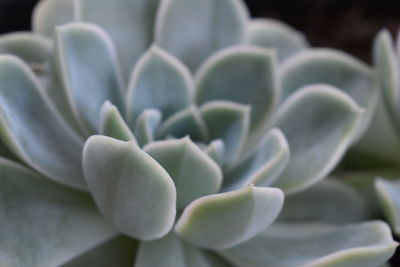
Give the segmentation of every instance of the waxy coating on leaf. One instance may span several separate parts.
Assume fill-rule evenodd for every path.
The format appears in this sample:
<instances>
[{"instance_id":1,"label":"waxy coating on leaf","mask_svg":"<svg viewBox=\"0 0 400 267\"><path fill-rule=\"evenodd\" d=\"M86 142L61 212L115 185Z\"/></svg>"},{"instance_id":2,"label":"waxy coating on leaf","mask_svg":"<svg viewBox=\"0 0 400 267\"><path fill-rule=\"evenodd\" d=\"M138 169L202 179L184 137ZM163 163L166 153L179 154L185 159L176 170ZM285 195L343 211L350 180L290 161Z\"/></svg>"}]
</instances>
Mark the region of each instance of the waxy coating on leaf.
<instances>
[{"instance_id":1,"label":"waxy coating on leaf","mask_svg":"<svg viewBox=\"0 0 400 267\"><path fill-rule=\"evenodd\" d=\"M385 216L390 223L395 233L398 234L400 233L400 193L399 195L400 189L400 181L396 180L392 181L380 178L375 181L375 189L376 191Z\"/></svg>"},{"instance_id":2,"label":"waxy coating on leaf","mask_svg":"<svg viewBox=\"0 0 400 267\"><path fill-rule=\"evenodd\" d=\"M136 239L147 240L159 238L168 233L174 223L176 211L176 190L173 182L168 174L156 161L143 151L133 142L125 142L103 136L92 136L86 142L83 154L83 166L88 187L102 213L120 231Z\"/></svg>"}]
</instances>

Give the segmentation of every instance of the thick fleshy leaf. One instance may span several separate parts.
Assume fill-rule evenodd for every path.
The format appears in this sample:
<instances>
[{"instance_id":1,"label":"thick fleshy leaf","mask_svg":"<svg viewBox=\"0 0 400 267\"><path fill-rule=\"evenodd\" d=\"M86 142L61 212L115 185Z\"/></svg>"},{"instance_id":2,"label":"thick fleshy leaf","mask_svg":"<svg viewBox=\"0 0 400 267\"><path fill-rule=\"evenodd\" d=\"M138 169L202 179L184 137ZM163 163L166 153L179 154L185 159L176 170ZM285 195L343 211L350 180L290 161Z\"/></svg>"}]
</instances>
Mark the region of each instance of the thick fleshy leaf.
<instances>
[{"instance_id":1,"label":"thick fleshy leaf","mask_svg":"<svg viewBox=\"0 0 400 267\"><path fill-rule=\"evenodd\" d=\"M146 240L158 238L166 234L173 227L176 211L176 192L174 184L167 172L153 159L143 151L133 142L126 142L103 136L92 136L86 142L83 153L83 165L86 179L90 191L103 215L121 232L137 239Z\"/></svg>"},{"instance_id":2,"label":"thick fleshy leaf","mask_svg":"<svg viewBox=\"0 0 400 267\"><path fill-rule=\"evenodd\" d=\"M156 13L160 0L141 0L137 1L125 0L77 0L76 13L78 20L97 24L104 28L111 37L117 49L119 58L122 64L125 80L130 76L133 66L141 55L147 50L151 43L153 38L153 31Z\"/></svg>"},{"instance_id":3,"label":"thick fleshy leaf","mask_svg":"<svg viewBox=\"0 0 400 267\"><path fill-rule=\"evenodd\" d=\"M261 188L251 186L235 191L207 196L198 199L192 202L185 210L175 226L175 232L185 240L197 246L205 248L220 249L231 247L247 240L258 234L271 224L277 217L282 207L284 197L281 190L274 188Z\"/></svg>"},{"instance_id":4,"label":"thick fleshy leaf","mask_svg":"<svg viewBox=\"0 0 400 267\"><path fill-rule=\"evenodd\" d=\"M196 75L196 101L200 104L213 100L227 100L251 106L251 129L264 126L267 121L272 110L278 100L279 95L275 71L276 60L273 51L261 48L249 47L235 47L226 49L208 59Z\"/></svg>"},{"instance_id":5,"label":"thick fleshy leaf","mask_svg":"<svg viewBox=\"0 0 400 267\"><path fill-rule=\"evenodd\" d=\"M157 44L177 57L182 61L194 72L203 61L212 54L223 48L244 42L248 16L246 8L241 1L223 0L205 0L201 1L195 0L162 0L157 16L155 38Z\"/></svg>"},{"instance_id":6,"label":"thick fleshy leaf","mask_svg":"<svg viewBox=\"0 0 400 267\"><path fill-rule=\"evenodd\" d=\"M161 239L155 240L153 241L141 242L134 267L152 267L156 266L171 267L226 267L228 266L221 262L214 261L209 257L208 252L198 249L183 241L172 232Z\"/></svg>"},{"instance_id":7,"label":"thick fleshy leaf","mask_svg":"<svg viewBox=\"0 0 400 267\"><path fill-rule=\"evenodd\" d=\"M336 87L350 95L359 106L365 110L364 118L357 135L353 138L356 139L362 135L372 118L378 98L378 92L373 72L370 67L357 59L347 54L335 50L327 49L314 49L298 53L285 62L280 69L280 77L282 85L282 96L281 101L287 99L290 95L304 86L311 84L318 84L323 83Z\"/></svg>"},{"instance_id":8,"label":"thick fleshy leaf","mask_svg":"<svg viewBox=\"0 0 400 267\"><path fill-rule=\"evenodd\" d=\"M390 230L384 222L376 221L356 224L342 225L310 224L278 225L270 227L266 232L243 244L227 250L220 251L220 254L237 266L256 267L265 267L267 262L269 267L329 267L337 266L344 267L375 267L386 262L393 254L398 244L393 241Z\"/></svg>"},{"instance_id":9,"label":"thick fleshy leaf","mask_svg":"<svg viewBox=\"0 0 400 267\"><path fill-rule=\"evenodd\" d=\"M294 29L288 25L276 20L270 19L254 19L249 23L248 28L247 44L268 48L276 49L278 60L281 62L292 55L307 48L308 44L303 34Z\"/></svg>"},{"instance_id":10,"label":"thick fleshy leaf","mask_svg":"<svg viewBox=\"0 0 400 267\"><path fill-rule=\"evenodd\" d=\"M85 194L54 183L13 162L0 158L0 240L0 266L17 266L48 267L59 266L70 259L118 234L106 223L98 212L95 205L89 196Z\"/></svg>"},{"instance_id":11,"label":"thick fleshy leaf","mask_svg":"<svg viewBox=\"0 0 400 267\"><path fill-rule=\"evenodd\" d=\"M128 117L130 122L134 122L141 112L149 108L159 109L165 118L190 105L192 99L193 83L189 72L183 64L173 57L155 46L152 46L150 50L141 57L134 69L129 86L127 100Z\"/></svg>"},{"instance_id":12,"label":"thick fleshy leaf","mask_svg":"<svg viewBox=\"0 0 400 267\"><path fill-rule=\"evenodd\" d=\"M58 27L56 37L58 57L64 84L67 89L71 104L77 117L90 133L94 133L98 129L100 109L105 100L109 100L122 110L122 101L121 96L123 89L123 84L120 71L118 67L115 51L111 41L105 32L100 28L94 25L81 23L73 23Z\"/></svg>"},{"instance_id":13,"label":"thick fleshy leaf","mask_svg":"<svg viewBox=\"0 0 400 267\"><path fill-rule=\"evenodd\" d=\"M223 161L225 146L222 140L221 139L217 139L217 140L212 141L208 146L204 148L204 152L208 154L217 164L221 165Z\"/></svg>"},{"instance_id":14,"label":"thick fleshy leaf","mask_svg":"<svg viewBox=\"0 0 400 267\"><path fill-rule=\"evenodd\" d=\"M174 181L177 192L177 209L183 209L192 201L200 197L218 192L222 183L222 172L218 165L194 143L187 137L182 139L154 142L144 147L144 150L158 162L168 173Z\"/></svg>"},{"instance_id":15,"label":"thick fleshy leaf","mask_svg":"<svg viewBox=\"0 0 400 267\"><path fill-rule=\"evenodd\" d=\"M122 117L117 108L108 101L103 104L101 111L100 118L100 125L99 130L101 134L118 139L124 141L132 141L130 140L136 141L135 137Z\"/></svg>"},{"instance_id":16,"label":"thick fleshy leaf","mask_svg":"<svg viewBox=\"0 0 400 267\"><path fill-rule=\"evenodd\" d=\"M280 221L295 222L316 222L339 223L347 223L365 220L368 217L366 200L354 189L352 187L337 179L325 179L312 187L304 191L285 198L285 203L279 218Z\"/></svg>"},{"instance_id":17,"label":"thick fleshy leaf","mask_svg":"<svg viewBox=\"0 0 400 267\"><path fill-rule=\"evenodd\" d=\"M37 170L50 178L66 185L85 190L86 186L83 176L81 164L81 156L83 141L63 120L58 114L43 92L37 80L34 75L24 63L16 57L4 55L0 57L0 108L1 134L4 141L10 148L15 153L24 161Z\"/></svg>"},{"instance_id":18,"label":"thick fleshy leaf","mask_svg":"<svg viewBox=\"0 0 400 267\"><path fill-rule=\"evenodd\" d=\"M400 234L400 180L396 180L392 181L384 179L377 179L375 182L375 189L377 193L379 200L385 215L387 219L390 223L393 229L396 234Z\"/></svg>"},{"instance_id":19,"label":"thick fleshy leaf","mask_svg":"<svg viewBox=\"0 0 400 267\"><path fill-rule=\"evenodd\" d=\"M288 141L291 153L289 164L273 186L281 188L288 193L299 191L308 187L325 177L336 165L350 145L359 128L360 122L363 112L358 106L348 95L337 89L326 85L311 85L303 88L292 95L281 107L274 118L273 126L279 128L283 133Z\"/></svg>"},{"instance_id":20,"label":"thick fleshy leaf","mask_svg":"<svg viewBox=\"0 0 400 267\"><path fill-rule=\"evenodd\" d=\"M173 136L177 138L185 137L186 135L190 136L192 140L199 141L203 141L207 139L208 134L206 125L195 106L192 106L188 108L174 114L161 125L158 131L158 135L161 139L169 136Z\"/></svg>"},{"instance_id":21,"label":"thick fleshy leaf","mask_svg":"<svg viewBox=\"0 0 400 267\"><path fill-rule=\"evenodd\" d=\"M399 74L400 72L399 57L396 53L391 35L388 30L381 30L374 41L374 49L373 51L374 63L376 67L378 78L386 108L390 117L393 121L396 130L400 131L400 110L399 106L400 102L400 78Z\"/></svg>"},{"instance_id":22,"label":"thick fleshy leaf","mask_svg":"<svg viewBox=\"0 0 400 267\"><path fill-rule=\"evenodd\" d=\"M209 137L211 140L220 139L224 142L224 151L223 164L226 165L236 159L240 150L241 150L248 134L250 121L250 107L237 104L232 102L222 101L213 101L205 104L200 108L200 113L206 124L209 132Z\"/></svg>"},{"instance_id":23,"label":"thick fleshy leaf","mask_svg":"<svg viewBox=\"0 0 400 267\"><path fill-rule=\"evenodd\" d=\"M138 118L135 124L134 130L134 134L139 145L142 146L153 141L155 137L156 132L160 124L162 118L162 114L157 110L153 109L150 109L143 111Z\"/></svg>"},{"instance_id":24,"label":"thick fleshy leaf","mask_svg":"<svg viewBox=\"0 0 400 267\"><path fill-rule=\"evenodd\" d=\"M108 267L112 266L121 267L132 267L135 259L135 253L137 246L137 241L136 241L125 236L118 236L118 237L103 243L94 248L75 258L69 262L61 266L64 267L87 267L91 266L100 267Z\"/></svg>"},{"instance_id":25,"label":"thick fleshy leaf","mask_svg":"<svg viewBox=\"0 0 400 267\"><path fill-rule=\"evenodd\" d=\"M234 168L229 171L224 179L224 184L225 190L244 187L253 184L256 186L267 186L273 183L279 176L287 165L289 160L289 148L286 140L281 131L277 129L273 129L268 133L258 145L255 151L242 159Z\"/></svg>"},{"instance_id":26,"label":"thick fleshy leaf","mask_svg":"<svg viewBox=\"0 0 400 267\"><path fill-rule=\"evenodd\" d=\"M32 19L32 26L34 32L45 36L52 37L55 31L55 27L69 22L73 21L73 4L74 0L40 0L36 6L33 12Z\"/></svg>"}]
</instances>

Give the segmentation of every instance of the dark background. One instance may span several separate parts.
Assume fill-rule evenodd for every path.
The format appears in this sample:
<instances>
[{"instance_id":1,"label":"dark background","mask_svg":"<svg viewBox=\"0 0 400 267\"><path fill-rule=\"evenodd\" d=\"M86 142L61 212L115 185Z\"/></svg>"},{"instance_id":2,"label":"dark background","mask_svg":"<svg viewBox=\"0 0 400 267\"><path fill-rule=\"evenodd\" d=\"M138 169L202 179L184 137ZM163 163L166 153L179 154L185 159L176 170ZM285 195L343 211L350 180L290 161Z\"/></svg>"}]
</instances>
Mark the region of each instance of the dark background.
<instances>
[{"instance_id":1,"label":"dark background","mask_svg":"<svg viewBox=\"0 0 400 267\"><path fill-rule=\"evenodd\" d=\"M253 17L269 17L279 19L304 32L312 45L317 46L334 47L348 52L362 59L367 62L370 62L371 45L375 34L382 28L388 28L394 35L400 27L400 0L270 0L246 0L247 4ZM21 30L26 30L30 28L31 11L38 0L0 0L0 33ZM400 266L400 252L398 252L392 261L393 266Z\"/></svg>"},{"instance_id":2,"label":"dark background","mask_svg":"<svg viewBox=\"0 0 400 267\"><path fill-rule=\"evenodd\" d=\"M252 16L261 17L265 16L279 19L306 33L307 36L313 46L326 46L338 48L357 56L365 61L370 62L370 58L371 44L374 36L378 30L384 27L388 28L392 33L396 33L400 24L400 0L270 0L246 0ZM29 29L31 11L37 0L0 0L0 33L11 31Z\"/></svg>"}]
</instances>

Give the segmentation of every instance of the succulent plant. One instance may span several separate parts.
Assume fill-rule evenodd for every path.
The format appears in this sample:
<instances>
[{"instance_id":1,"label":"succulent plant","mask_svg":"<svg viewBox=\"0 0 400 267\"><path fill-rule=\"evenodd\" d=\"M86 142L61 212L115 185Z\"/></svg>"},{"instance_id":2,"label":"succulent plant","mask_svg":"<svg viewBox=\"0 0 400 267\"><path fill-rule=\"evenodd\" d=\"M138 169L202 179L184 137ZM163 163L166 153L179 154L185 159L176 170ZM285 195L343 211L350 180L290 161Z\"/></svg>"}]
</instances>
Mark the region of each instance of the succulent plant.
<instances>
[{"instance_id":1,"label":"succulent plant","mask_svg":"<svg viewBox=\"0 0 400 267\"><path fill-rule=\"evenodd\" d=\"M310 48L302 34L280 22L264 19L250 19L243 3L238 0L42 0L34 11L33 32L13 33L0 37L0 133L2 141L0 167L0 266L78 266L193 267L234 266L256 267L267 266L379 266L390 258L397 246L386 223L379 221L367 221L366 203L358 191L341 180L329 177L349 148L360 141L374 116L379 97L374 75L370 67L351 56L335 50Z\"/></svg>"}]
</instances>

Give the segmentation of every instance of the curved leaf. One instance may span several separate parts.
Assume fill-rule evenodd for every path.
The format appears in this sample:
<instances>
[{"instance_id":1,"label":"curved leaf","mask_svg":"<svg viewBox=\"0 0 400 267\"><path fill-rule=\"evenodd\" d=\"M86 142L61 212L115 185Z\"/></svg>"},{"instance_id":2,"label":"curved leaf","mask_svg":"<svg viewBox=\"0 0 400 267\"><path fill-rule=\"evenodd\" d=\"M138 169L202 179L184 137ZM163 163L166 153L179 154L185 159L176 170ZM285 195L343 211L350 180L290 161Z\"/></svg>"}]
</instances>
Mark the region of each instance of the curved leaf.
<instances>
[{"instance_id":1,"label":"curved leaf","mask_svg":"<svg viewBox=\"0 0 400 267\"><path fill-rule=\"evenodd\" d=\"M101 109L100 118L100 126L99 132L104 135L118 139L124 141L130 141L132 140L136 142L136 140L133 134L127 125L119 112L117 108L108 101L106 101L103 105Z\"/></svg>"},{"instance_id":2,"label":"curved leaf","mask_svg":"<svg viewBox=\"0 0 400 267\"><path fill-rule=\"evenodd\" d=\"M196 101L200 104L213 100L227 100L247 105L251 105L252 109L251 116L251 129L253 130L258 127L263 128L269 117L271 112L278 100L279 94L276 82L276 76L275 72L276 66L276 60L273 52L265 49L252 47L236 47L226 49L209 58L196 75Z\"/></svg>"},{"instance_id":3,"label":"curved leaf","mask_svg":"<svg viewBox=\"0 0 400 267\"><path fill-rule=\"evenodd\" d=\"M225 146L222 140L221 139L217 139L217 140L212 141L204 150L205 153L214 160L217 164L221 165L223 161Z\"/></svg>"},{"instance_id":4,"label":"curved leaf","mask_svg":"<svg viewBox=\"0 0 400 267\"><path fill-rule=\"evenodd\" d=\"M34 32L46 36L51 37L54 35L55 27L73 21L74 17L73 12L73 6L74 0L41 0L35 7L32 17L32 27Z\"/></svg>"},{"instance_id":5,"label":"curved leaf","mask_svg":"<svg viewBox=\"0 0 400 267\"><path fill-rule=\"evenodd\" d=\"M167 172L153 159L132 142L125 142L103 136L92 136L86 141L83 153L83 164L85 176L89 189L102 213L119 231L137 239L148 240L162 237L170 230L174 222L176 211L176 192L174 184Z\"/></svg>"},{"instance_id":6,"label":"curved leaf","mask_svg":"<svg viewBox=\"0 0 400 267\"><path fill-rule=\"evenodd\" d=\"M113 237L117 234L103 219L90 197L85 194L54 183L45 179L17 164L0 158L0 218L0 241L0 266L18 266L49 267L58 266L87 250Z\"/></svg>"},{"instance_id":7,"label":"curved leaf","mask_svg":"<svg viewBox=\"0 0 400 267\"><path fill-rule=\"evenodd\" d=\"M225 190L229 190L233 188L239 188L248 186L252 184L264 187L273 183L280 175L288 164L290 151L287 142L281 131L277 129L274 129L269 132L259 144L255 151L242 159L236 166L229 170L225 178L224 183Z\"/></svg>"},{"instance_id":8,"label":"curved leaf","mask_svg":"<svg viewBox=\"0 0 400 267\"><path fill-rule=\"evenodd\" d=\"M243 42L245 37L245 28L248 16L246 8L241 1L229 0L205 0L201 1L195 0L166 0L162 1L157 15L155 35L155 40L158 45L174 55L182 61L194 72L203 61L209 56L220 49Z\"/></svg>"},{"instance_id":9,"label":"curved leaf","mask_svg":"<svg viewBox=\"0 0 400 267\"><path fill-rule=\"evenodd\" d=\"M124 236L118 236L118 237L103 243L87 252L77 257L65 264L60 267L89 267L87 266L106 267L114 266L123 267L132 267L135 257L135 252L137 247L137 243L136 241Z\"/></svg>"},{"instance_id":10,"label":"curved leaf","mask_svg":"<svg viewBox=\"0 0 400 267\"><path fill-rule=\"evenodd\" d=\"M143 148L151 156L166 170L173 180L175 184L177 192L177 209L183 209L192 201L202 196L212 194L218 192L222 183L222 173L218 165L194 143L187 137L182 139L153 142Z\"/></svg>"},{"instance_id":11,"label":"curved leaf","mask_svg":"<svg viewBox=\"0 0 400 267\"><path fill-rule=\"evenodd\" d=\"M161 125L158 131L157 135L161 138L165 138L170 135L171 135L177 138L181 138L189 135L192 140L199 141L203 141L207 139L208 132L205 123L199 113L196 107L192 106L188 108L174 114Z\"/></svg>"},{"instance_id":12,"label":"curved leaf","mask_svg":"<svg viewBox=\"0 0 400 267\"><path fill-rule=\"evenodd\" d=\"M141 57L134 69L129 86L127 98L127 105L129 121L134 122L138 115L143 111L150 108L159 109L162 113L165 119L174 113L189 106L192 99L193 85L190 74L186 67L175 58L153 45L150 50Z\"/></svg>"},{"instance_id":13,"label":"curved leaf","mask_svg":"<svg viewBox=\"0 0 400 267\"><path fill-rule=\"evenodd\" d=\"M20 60L13 56L4 55L0 57L0 110L1 132L2 138L14 153L31 166L50 178L66 185L85 190L86 186L83 176L81 164L81 156L83 141L63 120L58 114L45 95L30 69Z\"/></svg>"},{"instance_id":14,"label":"curved leaf","mask_svg":"<svg viewBox=\"0 0 400 267\"><path fill-rule=\"evenodd\" d=\"M274 186L281 188L288 193L300 191L310 186L325 177L336 165L350 145L359 127L363 112L349 96L341 91L332 87L325 85L314 85L305 87L292 95L281 107L273 121L273 126L279 128L284 134L289 144L291 155L289 163L285 170L274 184Z\"/></svg>"},{"instance_id":15,"label":"curved leaf","mask_svg":"<svg viewBox=\"0 0 400 267\"><path fill-rule=\"evenodd\" d=\"M220 139L224 142L224 151L223 164L226 165L233 162L238 156L239 151L241 150L248 134L250 119L250 108L246 106L240 105L232 102L222 101L214 101L204 104L200 109L200 113L206 124L209 132L209 137L211 140Z\"/></svg>"},{"instance_id":16,"label":"curved leaf","mask_svg":"<svg viewBox=\"0 0 400 267\"><path fill-rule=\"evenodd\" d=\"M400 180L391 181L383 179L375 179L375 189L377 193L380 203L386 217L390 223L395 233L398 234L400 233Z\"/></svg>"},{"instance_id":17,"label":"curved leaf","mask_svg":"<svg viewBox=\"0 0 400 267\"><path fill-rule=\"evenodd\" d=\"M297 194L286 197L284 206L278 220L290 222L317 222L340 223L347 223L365 220L368 217L366 200L353 188L337 179L325 179L308 189Z\"/></svg>"},{"instance_id":18,"label":"curved leaf","mask_svg":"<svg viewBox=\"0 0 400 267\"><path fill-rule=\"evenodd\" d=\"M307 48L308 44L303 34L294 29L288 25L281 22L277 20L269 19L254 19L248 24L247 42L248 44L267 48L276 49L278 59L281 63L283 61L292 55Z\"/></svg>"},{"instance_id":19,"label":"curved leaf","mask_svg":"<svg viewBox=\"0 0 400 267\"><path fill-rule=\"evenodd\" d=\"M117 61L114 48L111 41L105 32L100 28L94 25L81 23L74 23L61 26L57 29L56 41L58 57L64 84L67 89L69 98L74 110L76 116L88 129L89 133L94 133L98 127L101 107L105 100L109 100L119 108L123 107L121 97L123 85L120 73L117 65Z\"/></svg>"},{"instance_id":20,"label":"curved leaf","mask_svg":"<svg viewBox=\"0 0 400 267\"><path fill-rule=\"evenodd\" d=\"M346 267L375 267L386 262L393 254L398 244L393 241L389 228L384 222L377 221L355 224L343 225L309 224L279 225L270 227L265 233L259 235L253 239L236 247L226 250L220 252L226 259L238 266L255 267L264 267L266 262L271 267L290 267L294 266L305 267L331 267L335 266Z\"/></svg>"},{"instance_id":21,"label":"curved leaf","mask_svg":"<svg viewBox=\"0 0 400 267\"><path fill-rule=\"evenodd\" d=\"M299 53L292 57L281 65L280 72L280 79L282 83L282 96L281 101L287 99L290 95L304 86L311 84L319 84L323 83L336 87L350 95L359 106L365 110L364 118L357 135L356 134L355 139L359 138L368 126L374 112L378 97L378 92L376 85L374 74L370 67L357 59L347 54L335 50L327 49L314 49Z\"/></svg>"},{"instance_id":22,"label":"curved leaf","mask_svg":"<svg viewBox=\"0 0 400 267\"><path fill-rule=\"evenodd\" d=\"M134 134L136 138L139 145L142 146L153 141L154 141L155 135L158 128L160 124L162 118L162 114L157 110L153 109L149 109L142 112L136 121L134 129Z\"/></svg>"},{"instance_id":23,"label":"curved leaf","mask_svg":"<svg viewBox=\"0 0 400 267\"><path fill-rule=\"evenodd\" d=\"M141 55L146 51L153 39L153 32L155 17L160 0L141 0L137 1L125 0L76 0L76 16L78 20L97 24L104 28L111 37L117 49L119 58L122 64L125 79L128 79L132 71L133 66Z\"/></svg>"},{"instance_id":24,"label":"curved leaf","mask_svg":"<svg viewBox=\"0 0 400 267\"><path fill-rule=\"evenodd\" d=\"M185 210L175 226L175 232L185 240L197 246L205 248L220 249L231 247L247 240L257 235L272 223L278 215L282 207L284 197L281 190L273 188L261 188L250 186L243 189L226 193L222 193L203 197L192 202Z\"/></svg>"}]
</instances>

